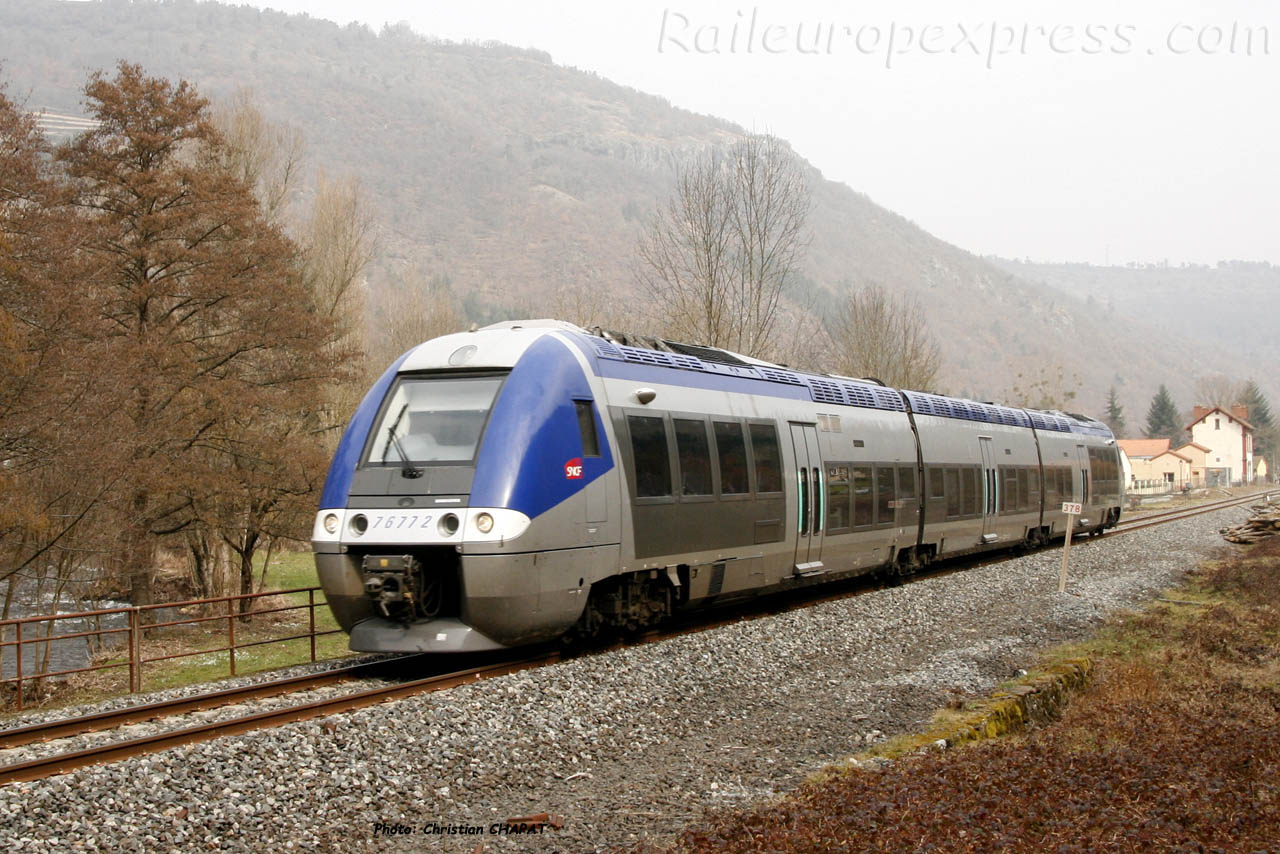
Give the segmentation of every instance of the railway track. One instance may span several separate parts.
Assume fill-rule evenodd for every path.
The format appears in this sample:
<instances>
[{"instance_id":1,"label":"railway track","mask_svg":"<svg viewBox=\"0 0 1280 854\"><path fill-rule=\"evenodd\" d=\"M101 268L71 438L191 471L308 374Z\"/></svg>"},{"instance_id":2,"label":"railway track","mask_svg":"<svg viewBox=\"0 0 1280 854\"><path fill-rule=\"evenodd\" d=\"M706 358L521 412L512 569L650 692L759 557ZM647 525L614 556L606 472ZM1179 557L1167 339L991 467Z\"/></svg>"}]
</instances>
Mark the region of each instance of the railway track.
<instances>
[{"instance_id":1,"label":"railway track","mask_svg":"<svg viewBox=\"0 0 1280 854\"><path fill-rule=\"evenodd\" d=\"M1107 536L1122 534L1236 506L1263 501L1268 503L1280 496L1280 492L1268 491L1241 496L1233 496L1222 500L1194 506L1168 510L1146 515L1127 521L1122 520L1117 527L1108 532Z\"/></svg>"},{"instance_id":2,"label":"railway track","mask_svg":"<svg viewBox=\"0 0 1280 854\"><path fill-rule=\"evenodd\" d=\"M367 662L316 673L225 689L178 699L142 704L95 714L0 730L0 750L67 737L108 730L132 724L222 707L248 701L335 685L348 681L375 676L395 662L404 663L417 657L410 656L388 660Z\"/></svg>"},{"instance_id":3,"label":"railway track","mask_svg":"<svg viewBox=\"0 0 1280 854\"><path fill-rule=\"evenodd\" d=\"M0 785L43 778L79 768L282 724L338 714L396 699L439 690L550 664L563 658L558 648L513 662L501 662L412 680L221 721L200 724L136 738L125 739L0 767ZM0 750L116 728L126 725L226 706L250 700L313 689L376 675L418 657L410 656L393 660L365 663L335 670L95 714L0 731ZM768 614L774 614L854 595L875 587L864 582L855 590L847 589L805 597L805 601L750 607L749 613L737 612L726 618L646 632L631 642L647 643ZM1207 504L1150 514L1121 524L1101 539L1261 500L1271 501L1280 493L1269 492L1229 498ZM926 578L958 570L943 568L922 575Z\"/></svg>"},{"instance_id":4,"label":"railway track","mask_svg":"<svg viewBox=\"0 0 1280 854\"><path fill-rule=\"evenodd\" d=\"M0 785L43 778L67 772L85 766L98 764L274 726L347 712L390 700L456 687L460 685L545 665L559 659L559 652L553 652L518 661L488 665L399 683L221 721L196 725L132 739L122 740L0 767ZM159 703L152 706L171 709L178 704ZM210 698L230 692L218 692L203 697ZM39 727L23 728L32 735ZM287 680L271 684L278 688ZM154 712L149 719L154 719L160 712ZM79 732L93 731L91 726ZM69 726L72 721L58 722Z\"/></svg>"}]
</instances>

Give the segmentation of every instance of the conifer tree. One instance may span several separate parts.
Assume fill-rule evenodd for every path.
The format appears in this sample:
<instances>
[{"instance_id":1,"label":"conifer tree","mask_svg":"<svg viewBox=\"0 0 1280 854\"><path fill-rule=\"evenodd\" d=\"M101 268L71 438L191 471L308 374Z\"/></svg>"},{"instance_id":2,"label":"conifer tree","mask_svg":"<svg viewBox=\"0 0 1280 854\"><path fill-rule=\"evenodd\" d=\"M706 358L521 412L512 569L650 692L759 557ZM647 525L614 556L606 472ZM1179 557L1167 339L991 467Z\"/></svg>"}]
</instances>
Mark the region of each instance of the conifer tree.
<instances>
[{"instance_id":1,"label":"conifer tree","mask_svg":"<svg viewBox=\"0 0 1280 854\"><path fill-rule=\"evenodd\" d=\"M1123 437L1127 427L1123 412L1123 408L1119 403L1116 388L1112 385L1108 394L1105 422L1116 437Z\"/></svg>"},{"instance_id":2,"label":"conifer tree","mask_svg":"<svg viewBox=\"0 0 1280 854\"><path fill-rule=\"evenodd\" d=\"M1274 462L1271 458L1276 445L1277 427L1270 412L1268 401L1256 383L1251 380L1246 383L1241 401L1248 409L1247 419L1256 429L1254 440L1254 455L1267 457L1269 464Z\"/></svg>"},{"instance_id":3,"label":"conifer tree","mask_svg":"<svg viewBox=\"0 0 1280 854\"><path fill-rule=\"evenodd\" d=\"M1167 438L1176 445L1181 443L1183 430L1178 411L1165 385L1161 384L1150 405L1147 416L1145 433L1148 438Z\"/></svg>"}]
</instances>

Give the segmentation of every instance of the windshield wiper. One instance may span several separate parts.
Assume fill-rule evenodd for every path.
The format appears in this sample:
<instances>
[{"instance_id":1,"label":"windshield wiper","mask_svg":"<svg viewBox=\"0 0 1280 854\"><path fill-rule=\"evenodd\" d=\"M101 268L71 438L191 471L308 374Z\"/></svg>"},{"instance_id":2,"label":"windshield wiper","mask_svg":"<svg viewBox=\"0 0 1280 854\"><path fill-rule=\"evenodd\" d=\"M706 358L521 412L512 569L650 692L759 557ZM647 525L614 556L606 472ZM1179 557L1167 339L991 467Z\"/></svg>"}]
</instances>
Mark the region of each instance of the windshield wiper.
<instances>
[{"instance_id":1,"label":"windshield wiper","mask_svg":"<svg viewBox=\"0 0 1280 854\"><path fill-rule=\"evenodd\" d=\"M419 477L423 474L423 470L412 465L396 434L396 430L408 407L406 402L402 407L388 430L389 444L393 446L403 462L401 471L402 477L411 479Z\"/></svg>"}]
</instances>

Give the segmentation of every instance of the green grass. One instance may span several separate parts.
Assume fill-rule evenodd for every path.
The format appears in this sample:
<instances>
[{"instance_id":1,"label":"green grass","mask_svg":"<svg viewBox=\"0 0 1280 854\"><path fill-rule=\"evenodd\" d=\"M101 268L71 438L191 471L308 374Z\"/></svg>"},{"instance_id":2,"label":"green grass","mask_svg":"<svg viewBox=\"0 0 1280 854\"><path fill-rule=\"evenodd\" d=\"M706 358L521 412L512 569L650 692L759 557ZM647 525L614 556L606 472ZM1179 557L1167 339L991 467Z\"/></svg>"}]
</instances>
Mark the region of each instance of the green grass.
<instances>
[{"instance_id":1,"label":"green grass","mask_svg":"<svg viewBox=\"0 0 1280 854\"><path fill-rule=\"evenodd\" d=\"M307 587L319 585L312 553L309 551L279 552L272 555L271 563L266 575L266 589L289 589L297 587ZM257 567L260 574L262 565L260 555Z\"/></svg>"},{"instance_id":2,"label":"green grass","mask_svg":"<svg viewBox=\"0 0 1280 854\"><path fill-rule=\"evenodd\" d=\"M243 644L306 633L308 626L307 610L301 610L253 618L247 623L236 620L235 627L237 649L235 659L237 676L283 668L311 661L308 638L261 644L244 649L238 648ZM230 653L224 650L144 665L143 690L156 690L227 678L230 673ZM315 567L311 551L273 553L265 575L265 591L318 586ZM171 652L193 650L227 644L227 621L217 620L182 629L172 641L167 636L164 643L182 647ZM316 637L316 660L350 656L345 633ZM323 590L314 591L316 633L337 630L338 625L325 601ZM281 597L292 605L306 605L310 599L306 592L297 592ZM257 568L260 574L262 565L260 556ZM254 603L261 607L262 599Z\"/></svg>"}]
</instances>

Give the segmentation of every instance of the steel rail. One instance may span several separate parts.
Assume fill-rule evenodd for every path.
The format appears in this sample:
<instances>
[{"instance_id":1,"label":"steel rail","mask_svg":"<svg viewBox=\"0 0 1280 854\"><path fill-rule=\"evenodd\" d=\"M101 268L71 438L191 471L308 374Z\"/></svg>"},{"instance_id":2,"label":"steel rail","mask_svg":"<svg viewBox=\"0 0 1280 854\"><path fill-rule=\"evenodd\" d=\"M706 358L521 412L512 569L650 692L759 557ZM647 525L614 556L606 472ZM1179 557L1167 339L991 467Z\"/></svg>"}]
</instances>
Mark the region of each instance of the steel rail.
<instances>
[{"instance_id":1,"label":"steel rail","mask_svg":"<svg viewBox=\"0 0 1280 854\"><path fill-rule=\"evenodd\" d=\"M0 785L33 780L64 773L84 767L251 731L355 710L387 701L449 688L544 665L559 660L559 652L547 655L419 679L404 683L254 714L226 721L209 723L27 761L0 768Z\"/></svg>"},{"instance_id":2,"label":"steel rail","mask_svg":"<svg viewBox=\"0 0 1280 854\"><path fill-rule=\"evenodd\" d=\"M409 656L402 658L361 663L317 673L306 674L185 697L131 706L120 709L0 730L0 750L49 740L111 729L120 726L224 706L240 702L320 687L367 676L396 662L404 662L418 656Z\"/></svg>"},{"instance_id":3,"label":"steel rail","mask_svg":"<svg viewBox=\"0 0 1280 854\"><path fill-rule=\"evenodd\" d=\"M1245 496L1239 496L1208 504L1184 508L1179 508L1121 523L1109 531L1105 536L1114 536L1192 517L1259 501L1268 501L1278 493L1269 491Z\"/></svg>"}]
</instances>

